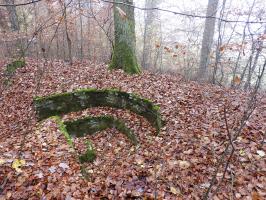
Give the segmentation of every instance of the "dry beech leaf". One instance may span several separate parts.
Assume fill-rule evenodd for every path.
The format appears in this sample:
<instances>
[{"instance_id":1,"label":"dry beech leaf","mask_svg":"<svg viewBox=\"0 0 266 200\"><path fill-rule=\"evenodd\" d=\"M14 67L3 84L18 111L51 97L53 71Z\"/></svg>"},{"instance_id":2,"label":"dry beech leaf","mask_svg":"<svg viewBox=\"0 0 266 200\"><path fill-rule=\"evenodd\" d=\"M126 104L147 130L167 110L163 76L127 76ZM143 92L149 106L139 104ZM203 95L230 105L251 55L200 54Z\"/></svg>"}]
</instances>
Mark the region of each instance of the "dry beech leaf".
<instances>
[{"instance_id":1,"label":"dry beech leaf","mask_svg":"<svg viewBox=\"0 0 266 200\"><path fill-rule=\"evenodd\" d=\"M0 165L1 165L7 162L3 159L0 159Z\"/></svg>"},{"instance_id":2,"label":"dry beech leaf","mask_svg":"<svg viewBox=\"0 0 266 200\"><path fill-rule=\"evenodd\" d=\"M180 192L178 188L177 190L175 187L170 187L171 194L172 193L176 195L181 193Z\"/></svg>"},{"instance_id":3,"label":"dry beech leaf","mask_svg":"<svg viewBox=\"0 0 266 200\"><path fill-rule=\"evenodd\" d=\"M252 200L263 200L263 197L260 196L258 192L252 192Z\"/></svg>"},{"instance_id":4,"label":"dry beech leaf","mask_svg":"<svg viewBox=\"0 0 266 200\"><path fill-rule=\"evenodd\" d=\"M144 158L140 157L142 156L137 156L136 159L135 159L137 164L140 165L144 164Z\"/></svg>"},{"instance_id":5,"label":"dry beech leaf","mask_svg":"<svg viewBox=\"0 0 266 200\"><path fill-rule=\"evenodd\" d=\"M241 82L241 80L239 76L235 76L235 79L234 77L233 81L235 84L240 84Z\"/></svg>"},{"instance_id":6,"label":"dry beech leaf","mask_svg":"<svg viewBox=\"0 0 266 200\"><path fill-rule=\"evenodd\" d=\"M188 149L190 150L184 151L184 154L189 155L193 154L193 149Z\"/></svg>"},{"instance_id":7,"label":"dry beech leaf","mask_svg":"<svg viewBox=\"0 0 266 200\"><path fill-rule=\"evenodd\" d=\"M179 160L178 163L180 168L184 169L188 169L191 165L190 162L182 160Z\"/></svg>"}]
</instances>

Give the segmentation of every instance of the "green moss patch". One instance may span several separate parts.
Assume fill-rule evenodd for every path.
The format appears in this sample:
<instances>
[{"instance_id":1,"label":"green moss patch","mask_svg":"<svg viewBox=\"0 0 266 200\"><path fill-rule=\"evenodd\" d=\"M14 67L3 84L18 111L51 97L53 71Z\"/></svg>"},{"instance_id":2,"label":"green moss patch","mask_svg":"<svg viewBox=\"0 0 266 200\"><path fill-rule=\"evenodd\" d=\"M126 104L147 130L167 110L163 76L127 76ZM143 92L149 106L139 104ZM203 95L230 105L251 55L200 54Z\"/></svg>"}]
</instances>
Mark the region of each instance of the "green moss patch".
<instances>
[{"instance_id":1,"label":"green moss patch","mask_svg":"<svg viewBox=\"0 0 266 200\"><path fill-rule=\"evenodd\" d=\"M11 77L12 79L12 77L15 73L18 68L21 68L25 66L26 64L24 60L17 60L15 61L14 61L8 64L5 69L4 74L4 85L8 86L12 84Z\"/></svg>"},{"instance_id":2,"label":"green moss patch","mask_svg":"<svg viewBox=\"0 0 266 200\"><path fill-rule=\"evenodd\" d=\"M72 148L74 149L74 144L72 139L66 128L66 126L59 116L54 116L50 118L54 119L57 124L60 131L65 137L67 141L67 142L71 147Z\"/></svg>"},{"instance_id":3,"label":"green moss patch","mask_svg":"<svg viewBox=\"0 0 266 200\"><path fill-rule=\"evenodd\" d=\"M83 154L79 156L79 161L82 163L89 162L93 162L96 158L96 153L94 148L91 142L89 141L86 142L87 147L86 152Z\"/></svg>"},{"instance_id":4,"label":"green moss patch","mask_svg":"<svg viewBox=\"0 0 266 200\"><path fill-rule=\"evenodd\" d=\"M6 66L5 74L8 75L13 75L18 68L21 68L25 66L26 64L24 60L17 60L15 61L14 61Z\"/></svg>"},{"instance_id":5,"label":"green moss patch","mask_svg":"<svg viewBox=\"0 0 266 200\"><path fill-rule=\"evenodd\" d=\"M162 126L162 121L158 106L154 105L150 100L139 97L139 96L114 89L106 89L102 90L90 89L83 89L68 93L55 94L50 96L42 97L37 97L34 99L34 103L37 113L38 119L41 120L53 116L57 116L65 114L72 112L80 111L88 108L95 107L110 107L129 110L133 112L146 118L156 130L158 135Z\"/></svg>"}]
</instances>

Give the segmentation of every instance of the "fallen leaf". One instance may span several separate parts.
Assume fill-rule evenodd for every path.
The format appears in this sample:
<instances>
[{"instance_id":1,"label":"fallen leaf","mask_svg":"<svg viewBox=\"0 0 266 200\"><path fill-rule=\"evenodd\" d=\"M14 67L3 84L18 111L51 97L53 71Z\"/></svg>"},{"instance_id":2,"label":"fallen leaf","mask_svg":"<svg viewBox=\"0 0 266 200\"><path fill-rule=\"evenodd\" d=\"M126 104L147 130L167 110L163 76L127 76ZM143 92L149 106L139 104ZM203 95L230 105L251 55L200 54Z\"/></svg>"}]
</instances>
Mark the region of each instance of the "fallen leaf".
<instances>
[{"instance_id":1,"label":"fallen leaf","mask_svg":"<svg viewBox=\"0 0 266 200\"><path fill-rule=\"evenodd\" d=\"M242 148L239 152L240 156L245 156L245 152Z\"/></svg>"},{"instance_id":2,"label":"fallen leaf","mask_svg":"<svg viewBox=\"0 0 266 200\"><path fill-rule=\"evenodd\" d=\"M4 164L6 161L4 159L0 159L0 165Z\"/></svg>"},{"instance_id":3,"label":"fallen leaf","mask_svg":"<svg viewBox=\"0 0 266 200\"><path fill-rule=\"evenodd\" d=\"M40 172L36 174L36 177L41 178L39 179L43 178L43 174L44 173Z\"/></svg>"},{"instance_id":4,"label":"fallen leaf","mask_svg":"<svg viewBox=\"0 0 266 200\"><path fill-rule=\"evenodd\" d=\"M65 171L65 170L69 169L69 166L65 163L60 163L59 166L60 167Z\"/></svg>"},{"instance_id":5,"label":"fallen leaf","mask_svg":"<svg viewBox=\"0 0 266 200\"><path fill-rule=\"evenodd\" d=\"M180 168L185 169L189 168L191 166L190 162L181 160L179 160L178 163Z\"/></svg>"},{"instance_id":6,"label":"fallen leaf","mask_svg":"<svg viewBox=\"0 0 266 200\"><path fill-rule=\"evenodd\" d=\"M10 199L12 195L12 192L8 191L6 195L6 199Z\"/></svg>"},{"instance_id":7,"label":"fallen leaf","mask_svg":"<svg viewBox=\"0 0 266 200\"><path fill-rule=\"evenodd\" d=\"M188 149L190 150L184 151L184 154L189 155L193 154L193 149Z\"/></svg>"},{"instance_id":8,"label":"fallen leaf","mask_svg":"<svg viewBox=\"0 0 266 200\"><path fill-rule=\"evenodd\" d=\"M266 155L264 151L260 150L257 150L257 154L261 157L264 157Z\"/></svg>"},{"instance_id":9,"label":"fallen leaf","mask_svg":"<svg viewBox=\"0 0 266 200\"><path fill-rule=\"evenodd\" d=\"M48 169L50 173L52 173L56 172L56 169L58 169L54 166L52 166Z\"/></svg>"},{"instance_id":10,"label":"fallen leaf","mask_svg":"<svg viewBox=\"0 0 266 200\"><path fill-rule=\"evenodd\" d=\"M262 198L258 193L259 192L252 192L252 200L263 200L263 196Z\"/></svg>"},{"instance_id":11,"label":"fallen leaf","mask_svg":"<svg viewBox=\"0 0 266 200\"><path fill-rule=\"evenodd\" d=\"M15 187L18 187L22 185L26 180L27 177L23 176L19 176L15 185L17 186Z\"/></svg>"},{"instance_id":12,"label":"fallen leaf","mask_svg":"<svg viewBox=\"0 0 266 200\"><path fill-rule=\"evenodd\" d=\"M144 159L142 157L138 156L136 159L136 163L139 165L142 165L144 163Z\"/></svg>"},{"instance_id":13,"label":"fallen leaf","mask_svg":"<svg viewBox=\"0 0 266 200\"><path fill-rule=\"evenodd\" d=\"M170 187L170 189L171 193L176 194L174 195L180 194L180 191L178 190L174 187Z\"/></svg>"},{"instance_id":14,"label":"fallen leaf","mask_svg":"<svg viewBox=\"0 0 266 200\"><path fill-rule=\"evenodd\" d=\"M23 160L15 159L12 164L12 168L16 170L17 172L21 173L22 172L21 168L24 164L25 166L26 161L25 163L25 160Z\"/></svg>"},{"instance_id":15,"label":"fallen leaf","mask_svg":"<svg viewBox=\"0 0 266 200\"><path fill-rule=\"evenodd\" d=\"M236 84L240 84L241 82L241 78L240 80L239 76L236 76L233 80L234 83Z\"/></svg>"}]
</instances>

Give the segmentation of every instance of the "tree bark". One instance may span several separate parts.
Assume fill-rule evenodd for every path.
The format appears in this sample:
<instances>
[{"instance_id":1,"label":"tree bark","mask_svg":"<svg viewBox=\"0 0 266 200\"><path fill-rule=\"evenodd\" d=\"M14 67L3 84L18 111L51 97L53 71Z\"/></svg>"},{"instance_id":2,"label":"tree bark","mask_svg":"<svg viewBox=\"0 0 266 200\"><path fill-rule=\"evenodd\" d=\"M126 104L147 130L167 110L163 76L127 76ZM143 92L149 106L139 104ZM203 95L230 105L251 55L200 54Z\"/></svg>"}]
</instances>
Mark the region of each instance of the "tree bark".
<instances>
[{"instance_id":1,"label":"tree bark","mask_svg":"<svg viewBox=\"0 0 266 200\"><path fill-rule=\"evenodd\" d=\"M244 86L245 91L246 90L250 88L251 84L252 76L257 66L258 61L259 57L261 54L263 49L264 43L264 41L259 39L257 39L256 55L255 56L252 66L250 64L249 69L246 82ZM263 34L266 34L266 27L265 25L264 32Z\"/></svg>"},{"instance_id":2,"label":"tree bark","mask_svg":"<svg viewBox=\"0 0 266 200\"><path fill-rule=\"evenodd\" d=\"M68 27L67 16L67 8L65 2L64 4L64 20L65 30L67 43L68 49L68 56L69 62L72 66L73 63L72 54L72 42L70 38Z\"/></svg>"},{"instance_id":3,"label":"tree bark","mask_svg":"<svg viewBox=\"0 0 266 200\"><path fill-rule=\"evenodd\" d=\"M126 73L133 74L140 73L140 69L137 60L135 52L136 46L135 25L134 12L134 8L129 5L133 5L133 0L124 0L121 2L128 4L128 5L116 4L114 6L114 23L115 41L114 48L112 56L112 60L109 69L123 69ZM115 0L115 2L120 2L120 0Z\"/></svg>"},{"instance_id":4,"label":"tree bark","mask_svg":"<svg viewBox=\"0 0 266 200\"><path fill-rule=\"evenodd\" d=\"M198 75L198 79L202 81L206 80L208 77L208 73L209 57L211 50L215 28L215 25L216 19L209 17L215 17L217 12L217 8L218 6L219 0L209 0L208 3L207 13L206 15L207 17L205 21L205 26L203 36L201 51L200 63L199 68Z\"/></svg>"},{"instance_id":5,"label":"tree bark","mask_svg":"<svg viewBox=\"0 0 266 200\"><path fill-rule=\"evenodd\" d=\"M83 21L82 16L82 12L81 8L82 9L80 0L78 1L79 7L79 14L80 28L80 58L83 59Z\"/></svg>"},{"instance_id":6,"label":"tree bark","mask_svg":"<svg viewBox=\"0 0 266 200\"><path fill-rule=\"evenodd\" d=\"M8 23L5 16L5 12L4 8L0 8L0 30L3 34L4 33L8 30Z\"/></svg>"},{"instance_id":7,"label":"tree bark","mask_svg":"<svg viewBox=\"0 0 266 200\"><path fill-rule=\"evenodd\" d=\"M6 8L8 12L9 18L11 25L12 32L13 31L19 31L20 27L19 29L18 15L17 17L16 7L14 6L6 6ZM14 0L5 0L6 5L7 4L14 5Z\"/></svg>"},{"instance_id":8,"label":"tree bark","mask_svg":"<svg viewBox=\"0 0 266 200\"><path fill-rule=\"evenodd\" d=\"M10 27L11 31L16 32L18 33L20 30L19 22L17 13L14 0L5 0L5 3L13 6L6 6L10 23ZM25 57L25 53L23 49L23 42L21 38L17 38L19 39L15 39L12 43L12 46L11 57L17 57L20 59ZM17 50L18 48L19 50L19 51Z\"/></svg>"},{"instance_id":9,"label":"tree bark","mask_svg":"<svg viewBox=\"0 0 266 200\"><path fill-rule=\"evenodd\" d=\"M158 15L158 11L152 10L147 10L145 11L144 22L145 22L144 33L143 49L142 66L145 70L146 69L150 67L155 65L155 63L153 63L152 54L152 52L155 46L155 44L156 43L152 42L151 38L154 38L155 34L156 25L155 24L155 19ZM157 7L160 2L160 0L146 0L145 7L148 8L152 8Z\"/></svg>"}]
</instances>

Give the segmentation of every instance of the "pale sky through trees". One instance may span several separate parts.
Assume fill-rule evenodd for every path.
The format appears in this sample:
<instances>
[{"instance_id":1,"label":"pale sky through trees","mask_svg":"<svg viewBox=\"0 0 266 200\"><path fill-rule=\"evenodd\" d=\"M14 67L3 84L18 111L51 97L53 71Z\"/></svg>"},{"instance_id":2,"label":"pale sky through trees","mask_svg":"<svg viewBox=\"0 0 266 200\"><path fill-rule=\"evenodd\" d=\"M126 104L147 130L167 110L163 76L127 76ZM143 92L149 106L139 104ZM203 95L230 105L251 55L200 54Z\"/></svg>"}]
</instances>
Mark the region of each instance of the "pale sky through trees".
<instances>
[{"instance_id":1,"label":"pale sky through trees","mask_svg":"<svg viewBox=\"0 0 266 200\"><path fill-rule=\"evenodd\" d=\"M163 33L167 34L169 37L169 33L167 33L179 28L179 29L188 31L191 29L195 30L196 29L201 30L205 23L205 19L191 18L160 11L159 13L161 18L162 26ZM174 11L190 14L201 15L205 15L206 10L207 8L208 0L203 0L199 1L195 0L177 0L179 1L171 0L162 0L160 7L161 8L169 10ZM228 16L228 20L241 20L245 21L247 18L247 15L239 16L240 13L244 14L248 12L253 2L252 0L227 0L226 8L232 12ZM255 13L261 10L266 10L266 5L264 0L256 0L256 5L253 12ZM144 11L136 9L136 17L140 24ZM145 7L145 0L139 0L134 2L136 6ZM222 0L220 0L218 10L217 16L219 15L219 11L222 5ZM262 21L266 21L266 14L261 16ZM252 25L252 27L257 28L261 27L260 23L259 25ZM182 33L178 33L174 33L180 38L182 35ZM239 24L241 30L241 25L245 25L243 24L245 23ZM251 17L250 21L255 18ZM192 26L194 23L195 27ZM263 31L263 28L260 30Z\"/></svg>"},{"instance_id":2,"label":"pale sky through trees","mask_svg":"<svg viewBox=\"0 0 266 200\"><path fill-rule=\"evenodd\" d=\"M162 32L162 45L173 49L175 45L179 43L184 44L191 54L186 54L189 63L192 63L190 59L192 56L196 66L200 56L199 53L201 46L202 39L205 22L205 18L198 18L183 16L161 11L158 11L159 15L158 19L156 19L161 26L161 30L158 29L157 32ZM208 0L203 0L199 1L195 0L182 0L178 1L162 0L162 2L159 6L159 8L187 14L205 16L208 4ZM224 19L234 21L242 21L246 22L254 1L252 0L227 0L224 8L225 14ZM223 29L223 44L230 40L233 45L241 44L245 23L236 23L222 23ZM253 35L253 39L256 39L258 35L263 34L266 24L262 24L250 24L246 29L246 36L245 41L247 41L243 58L244 59L239 62L244 64L248 60L247 51L250 50L252 38L250 35ZM254 7L253 7L249 21L266 21L266 13L265 15L266 5L264 0L255 0ZM141 49L143 31L144 29L144 10L135 9L136 19L136 29L139 48ZM213 53L217 43L218 33L218 20L216 20L213 49ZM230 52L224 54L224 58L229 60L237 57L238 52ZM144 8L145 6L145 0L138 1L135 1L135 5ZM221 8L224 0L220 0L216 17L220 17ZM169 64L169 58L164 55L165 66L175 66L175 63ZM262 55L266 53L264 48Z\"/></svg>"}]
</instances>

